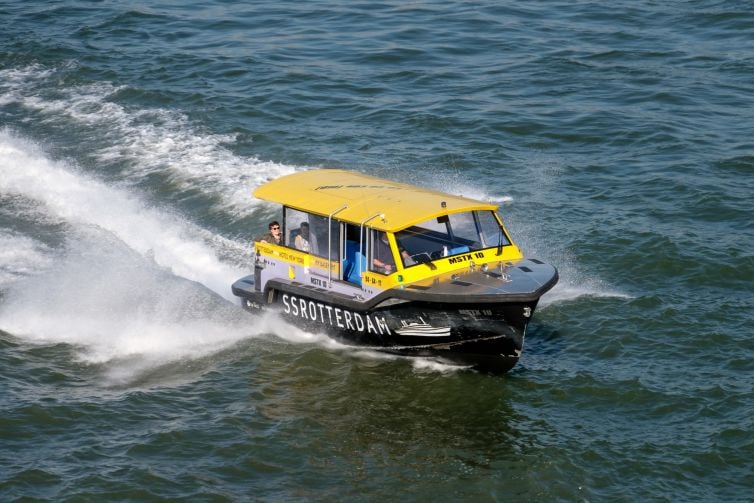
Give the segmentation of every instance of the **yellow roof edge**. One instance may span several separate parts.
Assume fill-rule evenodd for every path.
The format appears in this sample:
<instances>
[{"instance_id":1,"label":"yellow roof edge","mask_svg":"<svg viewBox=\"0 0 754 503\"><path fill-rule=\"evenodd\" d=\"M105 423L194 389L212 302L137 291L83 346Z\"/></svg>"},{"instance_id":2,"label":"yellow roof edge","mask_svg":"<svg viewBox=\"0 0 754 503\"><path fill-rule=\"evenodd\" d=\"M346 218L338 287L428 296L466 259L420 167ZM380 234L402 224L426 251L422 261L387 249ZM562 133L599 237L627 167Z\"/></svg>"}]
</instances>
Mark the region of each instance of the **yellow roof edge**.
<instances>
[{"instance_id":1,"label":"yellow roof edge","mask_svg":"<svg viewBox=\"0 0 754 503\"><path fill-rule=\"evenodd\" d=\"M284 176L261 185L252 192L255 197L304 211L326 216L346 206L348 207L338 212L335 218L354 224L359 224L375 214L385 215L385 221L378 217L369 221L367 225L375 229L394 232L440 215L476 210L496 210L498 205L377 177L349 170L327 168L303 171Z\"/></svg>"}]
</instances>

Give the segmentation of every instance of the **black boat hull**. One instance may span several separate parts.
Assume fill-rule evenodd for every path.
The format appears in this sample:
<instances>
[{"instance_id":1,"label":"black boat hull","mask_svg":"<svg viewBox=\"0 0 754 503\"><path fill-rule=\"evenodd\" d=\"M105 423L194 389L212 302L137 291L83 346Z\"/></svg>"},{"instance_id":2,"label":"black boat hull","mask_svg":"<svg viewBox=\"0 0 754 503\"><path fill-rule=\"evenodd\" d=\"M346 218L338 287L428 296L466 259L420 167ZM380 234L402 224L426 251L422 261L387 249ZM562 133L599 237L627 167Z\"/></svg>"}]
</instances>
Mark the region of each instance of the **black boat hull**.
<instances>
[{"instance_id":1,"label":"black boat hull","mask_svg":"<svg viewBox=\"0 0 754 503\"><path fill-rule=\"evenodd\" d=\"M272 309L294 324L310 331L324 331L332 338L342 343L400 355L437 358L442 361L473 367L480 370L501 373L510 370L517 362L522 352L527 325L536 307L538 299L510 302L468 303L446 303L403 300L384 302L370 309L360 309L356 306L331 303L321 295L313 295L298 288L287 289L283 284L263 292L257 292L240 281L233 287L233 293L241 298L244 308L253 312Z\"/></svg>"}]
</instances>

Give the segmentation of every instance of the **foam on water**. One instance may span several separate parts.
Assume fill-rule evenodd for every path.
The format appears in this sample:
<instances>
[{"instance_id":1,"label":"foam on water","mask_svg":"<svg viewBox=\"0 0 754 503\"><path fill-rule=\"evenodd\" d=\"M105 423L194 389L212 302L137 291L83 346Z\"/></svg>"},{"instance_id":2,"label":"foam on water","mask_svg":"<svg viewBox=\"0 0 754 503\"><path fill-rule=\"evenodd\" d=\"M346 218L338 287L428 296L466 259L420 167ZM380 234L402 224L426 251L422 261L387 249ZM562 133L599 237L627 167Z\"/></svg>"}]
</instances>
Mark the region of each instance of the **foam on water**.
<instances>
[{"instance_id":1,"label":"foam on water","mask_svg":"<svg viewBox=\"0 0 754 503\"><path fill-rule=\"evenodd\" d=\"M437 190L455 195L492 203L493 204L508 204L513 202L513 198L509 195L498 192L496 193L491 193L486 190L491 187L486 186L470 184L468 179L459 172L435 178L426 183L430 183ZM421 184L421 181L416 181L417 184Z\"/></svg>"},{"instance_id":2,"label":"foam on water","mask_svg":"<svg viewBox=\"0 0 754 503\"><path fill-rule=\"evenodd\" d=\"M194 359L223 349L242 339L261 333L237 307L227 303L200 285L174 276L131 249L108 232L97 228L82 228L69 235L65 252L49 264L48 273L30 276L7 287L6 301L0 306L0 328L35 344L69 344L76 348L76 356L83 362L95 365L106 364L106 374L110 383L127 381L149 368L188 358Z\"/></svg>"},{"instance_id":3,"label":"foam on water","mask_svg":"<svg viewBox=\"0 0 754 503\"><path fill-rule=\"evenodd\" d=\"M442 362L431 358L412 358L412 365L415 371L419 373L429 373L452 374L459 371L471 369L470 366L459 365L455 364Z\"/></svg>"},{"instance_id":4,"label":"foam on water","mask_svg":"<svg viewBox=\"0 0 754 503\"><path fill-rule=\"evenodd\" d=\"M295 344L311 344L330 349L343 349L347 347L339 343L325 334L320 332L311 332L289 324L284 321L276 314L272 311L265 313L260 320L268 327L268 331L274 334L281 339L287 342Z\"/></svg>"},{"instance_id":5,"label":"foam on water","mask_svg":"<svg viewBox=\"0 0 754 503\"><path fill-rule=\"evenodd\" d=\"M410 364L416 373L447 374L451 374L463 370L467 370L472 367L440 361L436 358L415 356L406 356L387 353L371 349L366 349L348 346L349 355L357 358L379 362L380 361L393 361L397 360L406 361Z\"/></svg>"},{"instance_id":6,"label":"foam on water","mask_svg":"<svg viewBox=\"0 0 754 503\"><path fill-rule=\"evenodd\" d=\"M213 250L206 243L207 233L178 217L147 206L134 195L111 187L78 173L68 164L51 160L35 144L15 137L7 132L0 131L0 192L21 195L44 203L48 210L62 220L78 226L94 226L111 232L139 254L152 257L158 265L168 268L176 275L201 283L227 299L233 300L228 285L243 274L244 270L230 266L220 261Z\"/></svg>"},{"instance_id":7,"label":"foam on water","mask_svg":"<svg viewBox=\"0 0 754 503\"><path fill-rule=\"evenodd\" d=\"M49 267L52 261L52 252L48 246L32 238L12 232L0 230L0 287L9 284L29 275L33 275Z\"/></svg>"},{"instance_id":8,"label":"foam on water","mask_svg":"<svg viewBox=\"0 0 754 503\"><path fill-rule=\"evenodd\" d=\"M131 109L117 103L117 94L127 88L105 82L69 87L57 85L55 94L45 93L37 90L45 87L50 79L57 79L61 70L55 71L34 64L24 68L0 70L0 104L16 103L42 115L47 124L69 127L72 122L84 127L96 127L102 146L92 153L100 163L122 162L128 165L128 179L138 180L153 172L168 173L178 185L185 189L197 189L219 195L219 206L238 215L248 215L259 202L250 197L250 191L264 181L294 172L296 167L236 155L226 146L235 142L235 135L205 133L180 112L160 108L144 109Z\"/></svg>"},{"instance_id":9,"label":"foam on water","mask_svg":"<svg viewBox=\"0 0 754 503\"><path fill-rule=\"evenodd\" d=\"M49 69L42 68L41 65L35 64L19 68L8 68L0 70L0 105L4 105L20 101L24 99L24 93L29 91L29 80L32 79L35 81L44 80L50 77L53 72Z\"/></svg>"},{"instance_id":10,"label":"foam on water","mask_svg":"<svg viewBox=\"0 0 754 503\"><path fill-rule=\"evenodd\" d=\"M254 324L251 317L222 298L235 302L228 286L246 270L222 262L212 246L219 238L208 239L207 232L174 215L146 205L133 194L110 187L79 173L69 164L50 160L35 144L2 131L0 135L0 192L7 201L12 198L37 201L50 216L43 219L63 221L67 226L64 249L56 250L16 231L3 231L0 235L0 261L2 265L3 302L0 308L0 327L18 337L40 344L66 343L75 346L79 359L91 364L107 364L107 373L114 381L128 380L147 368L186 358L196 358L218 351L242 339L269 331L269 324ZM234 245L221 239L225 252Z\"/></svg>"},{"instance_id":11,"label":"foam on water","mask_svg":"<svg viewBox=\"0 0 754 503\"><path fill-rule=\"evenodd\" d=\"M591 297L631 298L631 296L608 284L599 277L582 272L577 262L569 253L561 252L554 258L546 258L558 267L559 277L558 282L554 288L541 297L539 307L544 308L550 305L573 300L583 297ZM539 255L535 249L529 256L547 256L543 254Z\"/></svg>"},{"instance_id":12,"label":"foam on water","mask_svg":"<svg viewBox=\"0 0 754 503\"><path fill-rule=\"evenodd\" d=\"M594 284L576 284L567 280L562 280L549 292L542 296L539 307L543 308L553 304L572 300L584 297L607 297L628 299L633 298L629 295L624 293L607 287L598 283Z\"/></svg>"}]
</instances>

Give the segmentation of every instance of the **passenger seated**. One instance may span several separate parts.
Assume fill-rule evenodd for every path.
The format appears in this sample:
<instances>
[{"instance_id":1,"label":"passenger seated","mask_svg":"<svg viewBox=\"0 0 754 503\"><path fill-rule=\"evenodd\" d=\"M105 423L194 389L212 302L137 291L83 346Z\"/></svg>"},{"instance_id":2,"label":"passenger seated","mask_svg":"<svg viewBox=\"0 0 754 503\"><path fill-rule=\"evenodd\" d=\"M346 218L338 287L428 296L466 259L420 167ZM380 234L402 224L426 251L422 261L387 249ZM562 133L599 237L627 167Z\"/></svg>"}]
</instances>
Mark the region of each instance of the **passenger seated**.
<instances>
[{"instance_id":1,"label":"passenger seated","mask_svg":"<svg viewBox=\"0 0 754 503\"><path fill-rule=\"evenodd\" d=\"M295 237L294 244L295 248L308 253L311 252L311 248L309 232L309 224L306 222L302 222L300 225L299 234Z\"/></svg>"}]
</instances>

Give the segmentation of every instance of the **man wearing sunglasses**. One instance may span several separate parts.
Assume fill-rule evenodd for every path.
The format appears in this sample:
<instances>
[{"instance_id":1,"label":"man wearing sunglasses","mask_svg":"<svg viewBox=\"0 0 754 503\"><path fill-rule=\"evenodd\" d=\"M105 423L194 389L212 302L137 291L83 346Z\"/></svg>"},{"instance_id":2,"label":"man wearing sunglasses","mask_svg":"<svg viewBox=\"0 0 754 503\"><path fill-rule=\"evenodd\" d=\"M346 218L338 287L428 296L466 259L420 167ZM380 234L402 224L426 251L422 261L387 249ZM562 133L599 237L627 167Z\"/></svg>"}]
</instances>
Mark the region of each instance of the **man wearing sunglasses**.
<instances>
[{"instance_id":1,"label":"man wearing sunglasses","mask_svg":"<svg viewBox=\"0 0 754 503\"><path fill-rule=\"evenodd\" d=\"M280 225L277 221L273 221L268 225L269 231L259 240L263 243L269 243L279 245L281 244L281 230Z\"/></svg>"}]
</instances>

